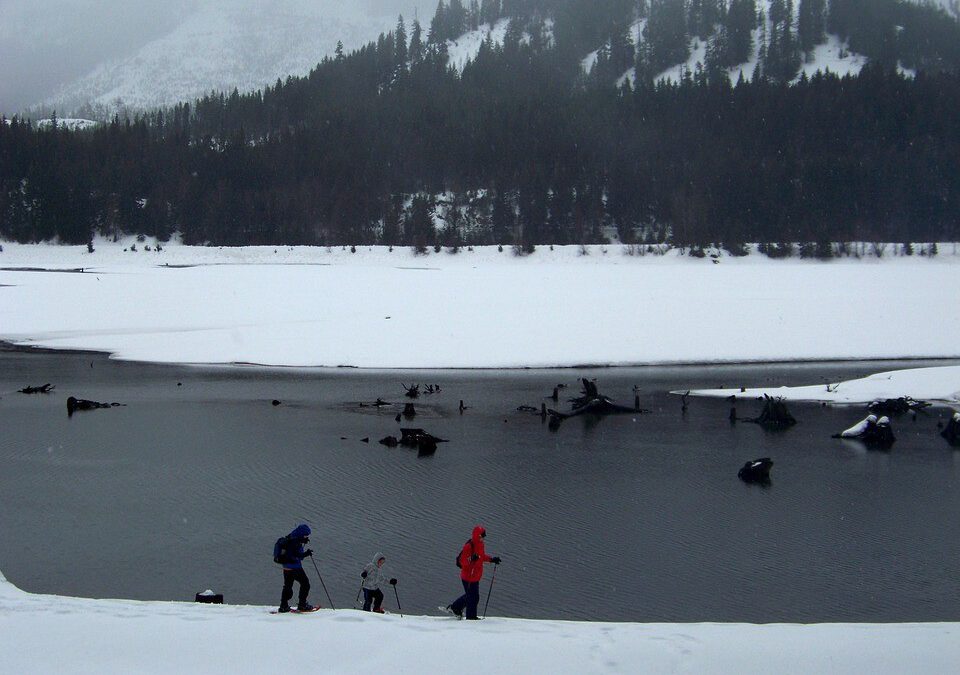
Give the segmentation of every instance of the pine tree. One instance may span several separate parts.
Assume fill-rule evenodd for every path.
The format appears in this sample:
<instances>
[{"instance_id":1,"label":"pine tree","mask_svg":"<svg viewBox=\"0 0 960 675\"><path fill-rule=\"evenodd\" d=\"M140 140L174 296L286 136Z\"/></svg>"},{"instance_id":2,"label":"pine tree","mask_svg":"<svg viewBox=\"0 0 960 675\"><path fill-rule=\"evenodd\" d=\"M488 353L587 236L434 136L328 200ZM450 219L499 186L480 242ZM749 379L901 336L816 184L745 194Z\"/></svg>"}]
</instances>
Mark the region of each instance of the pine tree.
<instances>
[{"instance_id":1,"label":"pine tree","mask_svg":"<svg viewBox=\"0 0 960 675\"><path fill-rule=\"evenodd\" d=\"M394 62L395 70L394 79L398 80L407 72L408 55L407 38L404 20L400 14L395 31L394 44Z\"/></svg>"},{"instance_id":2,"label":"pine tree","mask_svg":"<svg viewBox=\"0 0 960 675\"><path fill-rule=\"evenodd\" d=\"M806 53L812 52L813 48L825 40L825 0L800 0L798 12L798 25L797 29L800 48Z\"/></svg>"},{"instance_id":3,"label":"pine tree","mask_svg":"<svg viewBox=\"0 0 960 675\"><path fill-rule=\"evenodd\" d=\"M651 0L648 20L644 30L646 67L653 73L658 73L670 66L685 62L689 56L689 46L683 0Z\"/></svg>"},{"instance_id":4,"label":"pine tree","mask_svg":"<svg viewBox=\"0 0 960 675\"><path fill-rule=\"evenodd\" d=\"M481 21L491 26L497 22L501 15L501 7L500 0L483 0L481 7Z\"/></svg>"},{"instance_id":5,"label":"pine tree","mask_svg":"<svg viewBox=\"0 0 960 675\"><path fill-rule=\"evenodd\" d=\"M412 26L411 36L409 46L409 58L412 65L416 66L423 62L424 54L424 46L422 38L422 28L418 20L415 19Z\"/></svg>"},{"instance_id":6,"label":"pine tree","mask_svg":"<svg viewBox=\"0 0 960 675\"><path fill-rule=\"evenodd\" d=\"M428 246L432 245L436 235L432 216L433 206L432 198L425 194L418 194L413 199L410 211L406 219L405 238L418 254L426 253Z\"/></svg>"},{"instance_id":7,"label":"pine tree","mask_svg":"<svg viewBox=\"0 0 960 675\"><path fill-rule=\"evenodd\" d=\"M428 44L439 44L444 42L448 39L447 22L448 11L443 0L439 0L435 14L431 21L428 39Z\"/></svg>"}]
</instances>

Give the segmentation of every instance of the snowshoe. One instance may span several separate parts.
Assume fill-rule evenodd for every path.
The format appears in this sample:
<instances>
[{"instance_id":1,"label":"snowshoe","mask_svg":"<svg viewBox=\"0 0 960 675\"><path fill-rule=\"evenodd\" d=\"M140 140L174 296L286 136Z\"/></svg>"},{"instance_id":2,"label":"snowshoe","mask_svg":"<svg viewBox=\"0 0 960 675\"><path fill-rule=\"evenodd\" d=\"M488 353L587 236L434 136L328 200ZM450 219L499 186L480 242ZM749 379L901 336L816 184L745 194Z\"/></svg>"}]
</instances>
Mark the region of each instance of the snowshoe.
<instances>
[{"instance_id":1,"label":"snowshoe","mask_svg":"<svg viewBox=\"0 0 960 675\"><path fill-rule=\"evenodd\" d=\"M439 606L438 609L442 612L453 615L459 620L463 618L462 613L455 612L452 607L452 605L448 605L446 606Z\"/></svg>"}]
</instances>

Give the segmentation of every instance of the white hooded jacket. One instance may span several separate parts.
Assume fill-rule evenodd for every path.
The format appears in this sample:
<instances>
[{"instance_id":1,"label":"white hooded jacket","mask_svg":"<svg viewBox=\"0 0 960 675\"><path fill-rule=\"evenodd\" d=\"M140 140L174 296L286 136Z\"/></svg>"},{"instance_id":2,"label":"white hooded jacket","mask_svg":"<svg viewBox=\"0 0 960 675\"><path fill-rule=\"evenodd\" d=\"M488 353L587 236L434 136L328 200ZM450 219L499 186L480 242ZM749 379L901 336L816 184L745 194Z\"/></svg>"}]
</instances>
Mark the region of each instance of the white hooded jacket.
<instances>
[{"instance_id":1,"label":"white hooded jacket","mask_svg":"<svg viewBox=\"0 0 960 675\"><path fill-rule=\"evenodd\" d=\"M366 590L375 590L379 589L381 585L385 583L387 579L383 572L383 568L377 565L378 560L386 558L379 551L374 557L371 562L366 565L362 570L366 573L366 577L362 579L362 588Z\"/></svg>"}]
</instances>

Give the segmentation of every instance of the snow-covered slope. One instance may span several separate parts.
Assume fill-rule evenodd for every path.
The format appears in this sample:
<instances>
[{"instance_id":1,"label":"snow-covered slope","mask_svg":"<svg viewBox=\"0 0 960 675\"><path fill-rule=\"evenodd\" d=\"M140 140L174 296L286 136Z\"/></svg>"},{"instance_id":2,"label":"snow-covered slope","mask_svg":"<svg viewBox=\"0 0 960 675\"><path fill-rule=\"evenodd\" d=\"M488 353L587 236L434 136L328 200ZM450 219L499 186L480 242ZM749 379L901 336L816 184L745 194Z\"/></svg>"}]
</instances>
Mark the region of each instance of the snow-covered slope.
<instances>
[{"instance_id":1,"label":"snow-covered slope","mask_svg":"<svg viewBox=\"0 0 960 675\"><path fill-rule=\"evenodd\" d=\"M270 615L266 607L86 599L26 594L0 576L0 673L99 673L270 673L294 663L298 670L332 673L439 673L460 671L468 661L487 674L636 673L861 673L953 672L960 659L960 625L954 623L918 624L834 624L804 625L592 623L489 618L479 622L457 621L451 618L383 616L352 610L323 610L306 616Z\"/></svg>"},{"instance_id":2,"label":"snow-covered slope","mask_svg":"<svg viewBox=\"0 0 960 675\"><path fill-rule=\"evenodd\" d=\"M325 56L332 55L339 39L347 52L377 38L379 33L393 28L397 17L372 18L351 3L324 3L323 7L297 0L213 0L200 3L171 33L149 43L132 56L103 64L85 76L66 86L44 104L67 112L87 102L112 107L124 106L140 109L190 100L212 90L255 90L291 75L304 75Z\"/></svg>"},{"instance_id":3,"label":"snow-covered slope","mask_svg":"<svg viewBox=\"0 0 960 675\"><path fill-rule=\"evenodd\" d=\"M461 71L468 61L475 59L482 44L489 35L494 45L502 45L509 23L509 19L501 19L494 25L484 24L476 30L469 31L456 40L447 41L447 46L450 65Z\"/></svg>"}]
</instances>

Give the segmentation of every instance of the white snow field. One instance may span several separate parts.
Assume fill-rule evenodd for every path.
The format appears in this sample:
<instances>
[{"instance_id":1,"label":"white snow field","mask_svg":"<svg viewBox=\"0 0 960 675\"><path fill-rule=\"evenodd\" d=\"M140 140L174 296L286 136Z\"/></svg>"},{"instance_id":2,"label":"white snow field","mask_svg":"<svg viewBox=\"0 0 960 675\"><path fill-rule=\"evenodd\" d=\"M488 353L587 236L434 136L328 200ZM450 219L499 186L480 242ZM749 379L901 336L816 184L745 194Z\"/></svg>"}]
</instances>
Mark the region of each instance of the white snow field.
<instances>
[{"instance_id":1,"label":"white snow field","mask_svg":"<svg viewBox=\"0 0 960 675\"><path fill-rule=\"evenodd\" d=\"M768 673L953 673L960 660L960 623L803 625L591 623L490 618L478 623L443 618L369 614L353 610L325 610L309 615L270 615L267 607L201 605L190 603L97 600L27 594L0 577L0 673L27 673L259 673L275 672L281 664L324 673L445 673L471 668L486 673L737 673L742 675Z\"/></svg>"},{"instance_id":2,"label":"white snow field","mask_svg":"<svg viewBox=\"0 0 960 675\"><path fill-rule=\"evenodd\" d=\"M409 249L299 247L214 248L165 244L163 251L124 251L134 240L118 243L96 242L92 255L82 246L4 244L0 257L0 339L27 346L106 351L121 359L181 363L247 363L277 366L351 366L369 368L495 368L809 360L960 357L960 316L952 307L960 292L960 259L945 244L937 257L905 256L832 261L772 260L759 255L697 259L677 254L630 256L622 246L568 247L540 248L525 258L492 247L417 256Z\"/></svg>"}]
</instances>

